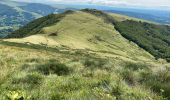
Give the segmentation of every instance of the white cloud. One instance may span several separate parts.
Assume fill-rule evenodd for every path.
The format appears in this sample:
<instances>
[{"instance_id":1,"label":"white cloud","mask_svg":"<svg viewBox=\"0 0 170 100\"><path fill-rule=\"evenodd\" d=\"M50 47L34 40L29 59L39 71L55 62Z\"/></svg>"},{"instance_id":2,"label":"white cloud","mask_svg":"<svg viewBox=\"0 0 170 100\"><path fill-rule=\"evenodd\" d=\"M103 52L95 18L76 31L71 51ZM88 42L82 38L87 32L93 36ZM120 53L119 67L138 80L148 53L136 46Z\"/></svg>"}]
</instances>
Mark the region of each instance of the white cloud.
<instances>
[{"instance_id":1,"label":"white cloud","mask_svg":"<svg viewBox=\"0 0 170 100\"><path fill-rule=\"evenodd\" d=\"M111 5L131 5L135 6L133 5L140 6L149 6L147 7L152 6L157 6L166 5L170 5L170 0L42 0L44 1L40 0L17 0L15 1L19 1L34 2L42 2L40 3L45 2L53 2L68 3L87 3L96 4Z\"/></svg>"}]
</instances>

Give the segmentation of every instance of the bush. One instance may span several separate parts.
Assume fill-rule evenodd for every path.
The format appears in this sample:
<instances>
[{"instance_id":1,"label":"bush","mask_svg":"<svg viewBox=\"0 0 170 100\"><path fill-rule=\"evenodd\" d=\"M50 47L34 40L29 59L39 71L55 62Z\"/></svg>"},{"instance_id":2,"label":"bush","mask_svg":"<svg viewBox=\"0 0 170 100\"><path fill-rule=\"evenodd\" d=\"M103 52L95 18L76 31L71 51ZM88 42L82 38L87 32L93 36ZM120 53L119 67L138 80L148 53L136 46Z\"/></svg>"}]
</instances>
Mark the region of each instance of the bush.
<instances>
[{"instance_id":1,"label":"bush","mask_svg":"<svg viewBox=\"0 0 170 100\"><path fill-rule=\"evenodd\" d=\"M61 75L67 75L72 72L72 69L67 66L64 64L56 62L51 62L41 65L37 66L37 70L45 75L54 74L56 74L60 76Z\"/></svg>"},{"instance_id":2,"label":"bush","mask_svg":"<svg viewBox=\"0 0 170 100\"><path fill-rule=\"evenodd\" d=\"M142 79L142 84L144 84L149 87L155 92L158 93L164 97L168 97L166 98L170 99L170 94L169 96L170 90L170 86L169 84L170 80L170 76L169 69L166 69L162 71L158 71L157 73L149 72L141 73Z\"/></svg>"},{"instance_id":3,"label":"bush","mask_svg":"<svg viewBox=\"0 0 170 100\"><path fill-rule=\"evenodd\" d=\"M93 68L103 68L106 63L107 63L105 59L99 59L95 58L97 59L93 58L95 59L86 58L84 62L84 66L86 67Z\"/></svg>"},{"instance_id":4,"label":"bush","mask_svg":"<svg viewBox=\"0 0 170 100\"><path fill-rule=\"evenodd\" d=\"M54 94L51 94L50 100L63 100L63 98L60 94L56 93L52 93Z\"/></svg>"},{"instance_id":5,"label":"bush","mask_svg":"<svg viewBox=\"0 0 170 100\"><path fill-rule=\"evenodd\" d=\"M132 71L128 69L123 71L122 70L121 75L126 82L130 85L135 85L136 82L135 77L133 71Z\"/></svg>"},{"instance_id":6,"label":"bush","mask_svg":"<svg viewBox=\"0 0 170 100\"><path fill-rule=\"evenodd\" d=\"M170 90L170 85L167 83L162 83L157 81L153 81L148 84L150 85L152 90L155 92L159 93L161 95L166 98L168 98L168 100L170 99L170 94L169 96Z\"/></svg>"}]
</instances>

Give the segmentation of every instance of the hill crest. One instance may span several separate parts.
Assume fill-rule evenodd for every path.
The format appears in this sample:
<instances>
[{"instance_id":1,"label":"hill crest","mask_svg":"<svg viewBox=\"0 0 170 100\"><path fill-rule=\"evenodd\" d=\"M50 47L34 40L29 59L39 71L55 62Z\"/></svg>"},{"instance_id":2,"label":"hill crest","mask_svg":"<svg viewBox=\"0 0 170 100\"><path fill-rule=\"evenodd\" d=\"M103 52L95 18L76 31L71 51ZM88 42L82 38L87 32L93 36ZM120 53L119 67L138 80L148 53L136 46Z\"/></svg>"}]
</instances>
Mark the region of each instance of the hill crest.
<instances>
[{"instance_id":1,"label":"hill crest","mask_svg":"<svg viewBox=\"0 0 170 100\"><path fill-rule=\"evenodd\" d=\"M17 95L22 98L39 99L53 100L54 99L79 99L87 99L96 100L100 99L109 100L122 99L127 98L131 100L142 99L154 99L169 100L169 78L170 64L163 60L158 60L145 50L136 45L136 41L132 42L131 38L134 40L141 40L146 37L145 29L155 29L157 33L157 37L153 37L155 41L159 38L160 44L163 38L159 33L160 30L166 32L165 26L159 26L152 24L144 23L139 21L127 20L118 21L105 13L101 12L96 14L104 14L95 16L97 11L93 13L82 11L78 11L74 12L70 11L59 15L50 15L36 20L30 23L26 26L13 33L9 39L0 40L0 62L1 66L0 75L0 97L12 97ZM148 40L153 40L152 31L148 31L149 36L150 36ZM140 36L132 34L134 31L141 34ZM145 42L145 44L151 43L152 41ZM143 42L139 41L138 42L143 45ZM123 34L127 34L128 38ZM151 44L148 46L152 46L155 44ZM165 44L165 46L169 43Z\"/></svg>"},{"instance_id":2,"label":"hill crest","mask_svg":"<svg viewBox=\"0 0 170 100\"><path fill-rule=\"evenodd\" d=\"M111 20L110 16L102 12L99 14L103 14L99 17L98 17L84 11L77 11L73 12L71 11L67 11L66 13L60 14L55 15L53 14L39 19L32 22L26 26L17 31L12 34L8 37L18 37L14 34L19 33L19 35L17 34L20 38L25 37L24 39L8 39L11 41L16 41L21 42L25 41L26 43L30 38L29 42L33 43L36 41L31 41L33 36L30 35L32 35L39 36L46 38L50 41L56 41L56 46L61 46L63 45L73 49L87 49L97 51L102 54L102 52L108 53L107 55L112 57L114 53L114 57L120 57L123 59L139 59L143 60L148 61L154 60L154 57L152 56L144 50L139 48L138 46L124 38L123 38L119 32L117 32L112 24L109 20ZM39 44L43 42L44 44L53 45L54 47L54 43L45 41L44 42L39 39L43 39L41 38L36 40L39 41ZM28 29L30 32L23 30L23 29L28 27L31 29ZM40 22L36 25L31 25L37 21ZM138 58L134 57L138 54ZM108 21L107 17L110 18ZM106 17L107 15L106 19L102 19ZM48 19L44 21L43 19ZM43 22L40 21L43 20ZM33 27L33 29L30 28Z\"/></svg>"}]
</instances>

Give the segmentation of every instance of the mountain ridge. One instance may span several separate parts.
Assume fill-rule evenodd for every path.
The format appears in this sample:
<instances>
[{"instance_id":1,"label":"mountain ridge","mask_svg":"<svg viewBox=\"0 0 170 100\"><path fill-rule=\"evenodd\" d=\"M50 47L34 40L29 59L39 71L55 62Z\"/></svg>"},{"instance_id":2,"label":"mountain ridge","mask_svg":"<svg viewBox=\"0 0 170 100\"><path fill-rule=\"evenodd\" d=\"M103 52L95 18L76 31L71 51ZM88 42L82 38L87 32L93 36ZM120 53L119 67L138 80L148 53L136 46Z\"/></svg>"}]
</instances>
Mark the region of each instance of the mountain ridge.
<instances>
[{"instance_id":1,"label":"mountain ridge","mask_svg":"<svg viewBox=\"0 0 170 100\"><path fill-rule=\"evenodd\" d=\"M76 11L66 11L65 13L61 14L53 14L46 17L44 17L32 22L26 26L16 31L7 37L21 37L37 34L46 34L46 30L45 27L50 27L50 25L55 24L57 24L61 20L67 16L67 15L79 12L83 12L88 13L104 20L104 23L111 24L115 29L117 31L124 37L128 40L133 42L137 44L140 47L149 52L157 58L157 59L162 58L167 60L168 62L170 58L169 56L170 52L168 51L170 50L169 45L170 41L169 40L169 31L170 27L166 25L162 25L151 23L146 22L142 20L130 19L127 18L127 19L120 21L115 18L107 13L98 10L92 9L82 9L84 10ZM57 36L58 32L57 32L53 29L52 29L51 33L49 28L47 31L48 35L52 35ZM33 27L33 26L37 24L36 21L38 22L38 21L42 19L43 19L47 20L39 23L43 24L41 25L38 24L38 27ZM131 27L128 27L128 24L131 24ZM150 38L147 40L145 40L145 38ZM28 29L32 27L34 29ZM138 34L141 34L139 37ZM27 32L27 30L29 31L31 32ZM146 34L150 34L149 36ZM50 33L48 33L49 30ZM165 49L160 49L163 48ZM44 30L43 28L44 26Z\"/></svg>"},{"instance_id":2,"label":"mountain ridge","mask_svg":"<svg viewBox=\"0 0 170 100\"><path fill-rule=\"evenodd\" d=\"M0 98L10 98L12 97L31 100L35 99L38 100L64 100L62 99L71 100L82 100L80 99L89 100L97 100L101 99L106 100L112 100L123 99L134 100L138 99L149 100L151 99L156 100L168 100L170 88L169 81L170 64L163 59L157 59L146 50L143 49L130 39L124 36L125 32L130 37L138 40L139 37L136 33L140 33L140 39L144 38L145 34L142 30L146 28L150 30L156 30L157 37L154 39L160 39L161 42L161 36L159 30L166 32L165 26L161 26L161 30L158 26L156 28L150 27L152 25L155 27L155 24L147 23L142 21L124 17L115 16L96 10L85 9L80 11L68 11L62 14L52 14L35 20L9 35L8 38L0 40L0 63L1 67L0 74ZM149 30L150 35L150 41L153 38L151 33ZM147 24L144 28L143 24ZM133 31L137 32L133 35ZM141 25L141 28L137 27ZM139 31L136 31L136 27Z\"/></svg>"},{"instance_id":3,"label":"mountain ridge","mask_svg":"<svg viewBox=\"0 0 170 100\"><path fill-rule=\"evenodd\" d=\"M111 51L113 50L113 53L118 54L124 54L128 56L126 57L134 58L129 56L128 55L127 51L121 50L119 52L123 52L122 53L118 53L118 51L119 49L117 48L128 48L129 45L132 48L136 48L138 47L133 45L135 44L127 43L129 42L121 37L121 36L114 28L111 24L108 24L111 22L105 23L106 20L101 19L94 16L85 12L78 11L76 12L68 11L62 14L64 14L64 15L60 14L58 14L57 17L55 17L56 15L49 15L54 17L51 18L57 19L56 20L56 21L49 19L49 17L45 17L43 18L47 18L49 20L48 21L44 21L45 23L48 22L52 22L50 25L46 24L41 28L37 27L39 28L27 29L31 31L32 32L28 32L29 34L27 35L27 30L25 33L26 33L25 36L21 35L19 34L24 34L24 32L23 32L19 30L15 32L9 36L10 38L20 36L19 38L25 37L26 39L27 37L31 39L31 35L40 36L45 36L43 37L51 40L51 39L57 42L57 44L64 45L72 48L79 49L89 49L97 51L105 51L109 53L110 49ZM150 56L146 53L139 53L139 55L141 54L141 59L143 55L144 55L149 57ZM123 44L125 46L120 47L119 44L119 42ZM63 17L60 21L56 18L61 18L58 16L62 16ZM81 23L83 25L79 26L77 25ZM33 26L34 25L29 25L25 27ZM111 39L114 38L115 38L115 42L114 44L114 40ZM132 54L131 50L128 54ZM91 26L89 21L92 21ZM97 29L98 27L102 28L98 30ZM116 47L118 50L114 49ZM46 44L45 42L44 40L44 44ZM154 59L151 57L150 55L151 59ZM65 14L67 15L65 16L64 16ZM37 30L38 29L38 31L34 31ZM135 49L134 49L135 51L137 50ZM74 28L76 27L77 29Z\"/></svg>"}]
</instances>

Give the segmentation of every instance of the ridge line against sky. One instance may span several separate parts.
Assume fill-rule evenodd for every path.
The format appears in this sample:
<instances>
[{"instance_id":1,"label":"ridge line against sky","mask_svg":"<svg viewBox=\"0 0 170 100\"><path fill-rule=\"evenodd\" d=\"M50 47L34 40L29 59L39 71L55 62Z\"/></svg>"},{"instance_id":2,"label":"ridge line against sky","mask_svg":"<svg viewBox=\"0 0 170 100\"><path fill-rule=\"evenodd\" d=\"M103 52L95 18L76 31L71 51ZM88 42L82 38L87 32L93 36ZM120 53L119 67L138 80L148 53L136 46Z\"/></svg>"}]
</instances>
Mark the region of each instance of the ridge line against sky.
<instances>
[{"instance_id":1,"label":"ridge line against sky","mask_svg":"<svg viewBox=\"0 0 170 100\"><path fill-rule=\"evenodd\" d=\"M44 1L40 0L13 0L13 1L28 2L44 3L75 3L90 4L98 4L103 5L114 6L118 5L125 6L138 6L153 7L170 7L170 0L63 0L65 1L61 0L42 0Z\"/></svg>"}]
</instances>

